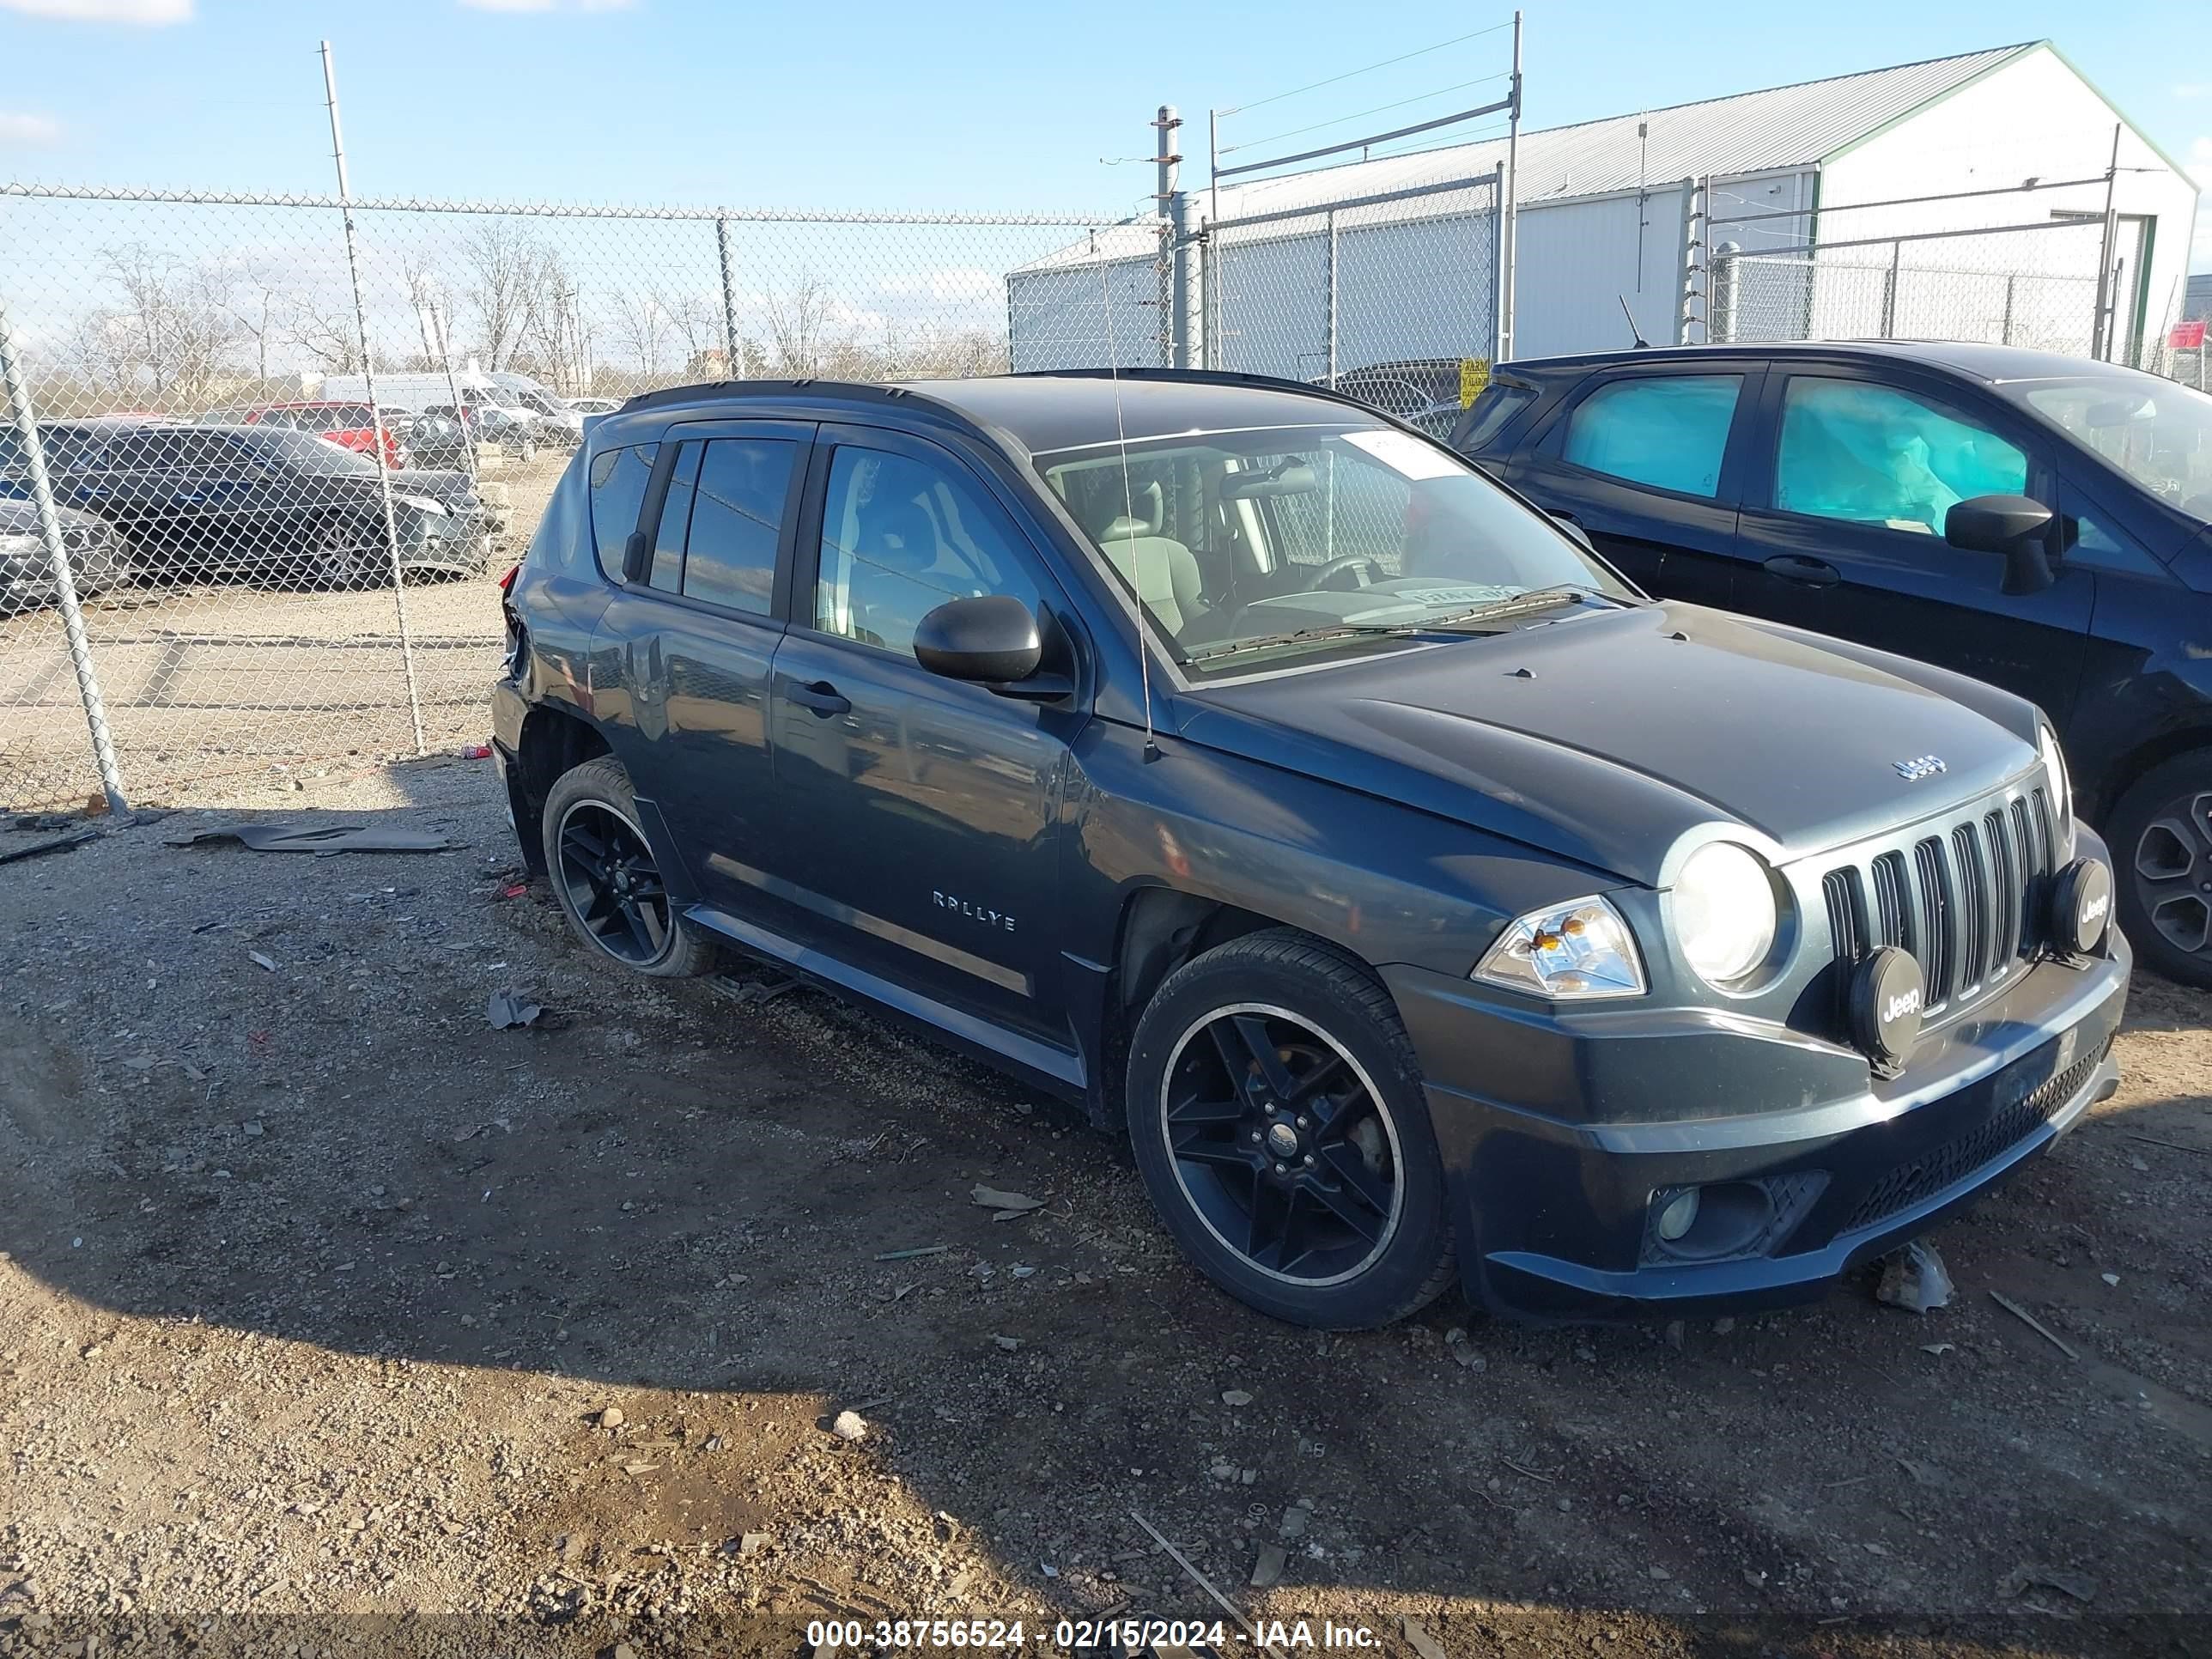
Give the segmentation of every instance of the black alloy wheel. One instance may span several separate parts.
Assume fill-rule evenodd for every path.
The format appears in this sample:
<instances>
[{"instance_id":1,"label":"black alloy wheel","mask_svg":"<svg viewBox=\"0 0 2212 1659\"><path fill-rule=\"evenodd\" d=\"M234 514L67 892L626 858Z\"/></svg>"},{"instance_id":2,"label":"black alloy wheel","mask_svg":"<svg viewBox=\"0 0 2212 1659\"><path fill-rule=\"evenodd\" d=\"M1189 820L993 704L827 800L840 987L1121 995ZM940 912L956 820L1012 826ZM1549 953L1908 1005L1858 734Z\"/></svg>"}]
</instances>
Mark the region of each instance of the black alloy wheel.
<instances>
[{"instance_id":1,"label":"black alloy wheel","mask_svg":"<svg viewBox=\"0 0 2212 1659\"><path fill-rule=\"evenodd\" d=\"M1178 1181L1192 1209L1219 1241L1262 1274L1303 1286L1333 1285L1358 1275L1388 1248L1402 1210L1397 1131L1369 1079L1340 1044L1287 1009L1249 1003L1219 1009L1191 1025L1178 1041L1163 1085L1159 1121Z\"/></svg>"},{"instance_id":2,"label":"black alloy wheel","mask_svg":"<svg viewBox=\"0 0 2212 1659\"><path fill-rule=\"evenodd\" d=\"M669 896L641 830L609 803L584 799L566 808L554 836L559 858L555 873L565 904L588 936L613 958L633 967L651 966L670 952L674 938Z\"/></svg>"},{"instance_id":3,"label":"black alloy wheel","mask_svg":"<svg viewBox=\"0 0 2212 1659\"><path fill-rule=\"evenodd\" d=\"M2120 927L2149 966L2183 984L2212 988L2212 766L2201 756L2183 756L2152 769L2121 798L2108 821Z\"/></svg>"}]
</instances>

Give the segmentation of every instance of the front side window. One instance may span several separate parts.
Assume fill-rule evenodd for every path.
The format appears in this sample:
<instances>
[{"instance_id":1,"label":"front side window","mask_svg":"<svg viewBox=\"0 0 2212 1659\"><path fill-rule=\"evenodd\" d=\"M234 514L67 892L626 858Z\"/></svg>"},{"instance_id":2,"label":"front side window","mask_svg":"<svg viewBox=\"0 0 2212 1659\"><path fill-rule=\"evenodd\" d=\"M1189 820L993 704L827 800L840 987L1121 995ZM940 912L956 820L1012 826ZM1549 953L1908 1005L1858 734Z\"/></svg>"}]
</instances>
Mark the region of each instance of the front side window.
<instances>
[{"instance_id":1,"label":"front side window","mask_svg":"<svg viewBox=\"0 0 2212 1659\"><path fill-rule=\"evenodd\" d=\"M659 446L652 443L602 450L592 457L589 474L592 527L602 572L612 579L620 579L629 539L636 528Z\"/></svg>"},{"instance_id":2,"label":"front side window","mask_svg":"<svg viewBox=\"0 0 2212 1659\"><path fill-rule=\"evenodd\" d=\"M987 505L970 484L950 469L915 457L843 445L833 455L824 507L820 560L813 606L814 626L821 631L910 655L915 628L927 612L954 599L1012 594L1036 610L1039 595L997 510Z\"/></svg>"},{"instance_id":3,"label":"front side window","mask_svg":"<svg viewBox=\"0 0 2212 1659\"><path fill-rule=\"evenodd\" d=\"M1666 375L1615 381L1601 386L1581 401L1570 416L1562 453L1568 464L1634 483L1709 499L1717 496L1722 465L1741 386L1741 376L1729 375Z\"/></svg>"},{"instance_id":4,"label":"front side window","mask_svg":"<svg viewBox=\"0 0 2212 1659\"><path fill-rule=\"evenodd\" d=\"M681 590L687 597L763 616L770 612L781 524L792 486L799 444L784 439L718 438L707 441L700 464L684 558Z\"/></svg>"},{"instance_id":5,"label":"front side window","mask_svg":"<svg viewBox=\"0 0 2212 1659\"><path fill-rule=\"evenodd\" d=\"M1269 665L1276 659L1352 649L1437 626L1472 632L1492 631L1488 612L1541 592L1577 590L1625 602L1632 596L1604 567L1455 454L1397 429L1343 419L1333 407L1322 422L1181 434L1121 445L1113 441L1036 455L1033 461L1048 489L1186 665L1206 674Z\"/></svg>"},{"instance_id":6,"label":"front side window","mask_svg":"<svg viewBox=\"0 0 2212 1659\"><path fill-rule=\"evenodd\" d=\"M2202 522L2212 522L2212 398L2201 392L2134 372L2105 368L2079 380L2000 388L2043 420L2097 455L2163 501Z\"/></svg>"},{"instance_id":7,"label":"front side window","mask_svg":"<svg viewBox=\"0 0 2212 1659\"><path fill-rule=\"evenodd\" d=\"M1990 494L2024 495L2027 487L2028 462L2023 451L1979 422L1928 399L1897 389L1863 382L1801 376L1791 379L1785 391L1774 485L1774 506L1784 511L1940 536L1948 508L1960 501Z\"/></svg>"}]
</instances>

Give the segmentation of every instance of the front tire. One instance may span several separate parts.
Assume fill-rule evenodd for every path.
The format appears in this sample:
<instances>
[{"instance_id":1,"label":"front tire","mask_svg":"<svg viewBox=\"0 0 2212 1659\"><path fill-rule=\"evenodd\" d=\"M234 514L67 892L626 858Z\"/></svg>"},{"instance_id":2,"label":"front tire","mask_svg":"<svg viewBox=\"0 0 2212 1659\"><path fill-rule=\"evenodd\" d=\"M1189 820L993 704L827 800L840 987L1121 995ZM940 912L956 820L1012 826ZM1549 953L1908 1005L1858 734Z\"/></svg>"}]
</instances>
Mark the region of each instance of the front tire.
<instances>
[{"instance_id":1,"label":"front tire","mask_svg":"<svg viewBox=\"0 0 2212 1659\"><path fill-rule=\"evenodd\" d=\"M1389 995L1363 964L1320 941L1287 929L1246 935L1200 956L1167 977L1146 1007L1132 1037L1126 1105L1135 1159L1156 1210L1184 1251L1213 1282L1255 1309L1293 1323L1333 1330L1379 1328L1419 1310L1445 1289L1455 1273L1445 1182L1412 1045Z\"/></svg>"},{"instance_id":2,"label":"front tire","mask_svg":"<svg viewBox=\"0 0 2212 1659\"><path fill-rule=\"evenodd\" d=\"M2143 963L2170 979L2199 988L2212 988L2212 754L2199 751L2174 757L2153 769L2122 794L2107 823L2109 843L2114 862L2119 923Z\"/></svg>"},{"instance_id":3,"label":"front tire","mask_svg":"<svg viewBox=\"0 0 2212 1659\"><path fill-rule=\"evenodd\" d=\"M334 516L318 524L312 532L301 568L300 586L318 592L353 591L377 585L380 580L388 579L390 567L380 525L373 530L366 520Z\"/></svg>"},{"instance_id":4,"label":"front tire","mask_svg":"<svg viewBox=\"0 0 2212 1659\"><path fill-rule=\"evenodd\" d=\"M714 946L704 933L682 915L666 888L642 829L632 786L623 769L613 757L600 757L562 774L550 791L542 815L543 850L556 901L573 931L601 956L635 973L654 977L687 977L708 972L715 963Z\"/></svg>"}]
</instances>

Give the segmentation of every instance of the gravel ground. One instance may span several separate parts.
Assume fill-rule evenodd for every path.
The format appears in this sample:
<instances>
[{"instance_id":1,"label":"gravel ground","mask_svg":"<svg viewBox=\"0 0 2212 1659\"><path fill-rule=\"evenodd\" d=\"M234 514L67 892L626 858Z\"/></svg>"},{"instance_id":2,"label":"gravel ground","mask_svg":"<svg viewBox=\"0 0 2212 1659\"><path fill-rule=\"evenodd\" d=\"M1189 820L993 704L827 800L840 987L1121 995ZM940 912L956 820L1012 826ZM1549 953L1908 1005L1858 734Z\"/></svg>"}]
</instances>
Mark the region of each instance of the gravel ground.
<instances>
[{"instance_id":1,"label":"gravel ground","mask_svg":"<svg viewBox=\"0 0 2212 1659\"><path fill-rule=\"evenodd\" d=\"M1153 1226L1126 1156L1064 1110L821 995L738 964L725 983L646 984L604 973L568 941L541 890L502 896L518 862L487 765L451 761L240 785L240 801L313 822L384 822L447 831L458 851L325 859L163 844L217 815L179 812L0 874L0 1652L801 1654L810 1619L1023 1619L1031 1648L1060 1620L1114 1613L1212 1620L1218 1610L1142 1522L1297 1653L1297 1620L1364 1629L1388 1653L2203 1653L2211 1613L2212 1334L2206 1316L2212 1042L2203 998L2146 980L2122 1041L2123 1091L2009 1188L1937 1232L1958 1297L1924 1318L1877 1306L1862 1283L1803 1310L1721 1322L1532 1331L1488 1325L1452 1302L1385 1333L1327 1338L1267 1322L1207 1288ZM536 1026L494 1030L484 1005L501 988L544 1005ZM979 1182L1043 1200L1008 1222L971 1201ZM1996 1303L1999 1291L2033 1314L2076 1359Z\"/></svg>"}]
</instances>

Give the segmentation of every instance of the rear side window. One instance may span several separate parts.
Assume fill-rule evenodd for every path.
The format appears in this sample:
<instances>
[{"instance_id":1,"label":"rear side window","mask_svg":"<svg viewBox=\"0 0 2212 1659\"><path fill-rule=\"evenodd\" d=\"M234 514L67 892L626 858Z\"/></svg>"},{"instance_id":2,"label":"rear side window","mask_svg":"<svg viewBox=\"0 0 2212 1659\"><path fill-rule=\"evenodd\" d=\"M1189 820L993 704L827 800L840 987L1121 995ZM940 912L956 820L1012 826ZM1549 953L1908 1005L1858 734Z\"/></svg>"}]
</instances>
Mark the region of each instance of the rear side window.
<instances>
[{"instance_id":1,"label":"rear side window","mask_svg":"<svg viewBox=\"0 0 2212 1659\"><path fill-rule=\"evenodd\" d=\"M592 458L590 475L592 527L602 573L619 580L629 536L635 530L657 453L658 444L647 444L603 450Z\"/></svg>"},{"instance_id":2,"label":"rear side window","mask_svg":"<svg viewBox=\"0 0 2212 1659\"><path fill-rule=\"evenodd\" d=\"M769 613L782 520L793 481L799 445L781 439L727 438L708 441L699 469L680 585L686 597L760 615Z\"/></svg>"},{"instance_id":3,"label":"rear side window","mask_svg":"<svg viewBox=\"0 0 2212 1659\"><path fill-rule=\"evenodd\" d=\"M1961 414L1898 389L1862 382L1801 376L1791 379L1785 392L1774 483L1776 507L1783 511L1876 525L1909 532L1940 534L1949 507L1978 495L2026 493L2027 459L2021 449Z\"/></svg>"},{"instance_id":4,"label":"rear side window","mask_svg":"<svg viewBox=\"0 0 2212 1659\"><path fill-rule=\"evenodd\" d=\"M672 593L680 591L684 546L691 514L702 442L694 440L679 443L651 552L647 582L652 588Z\"/></svg>"},{"instance_id":5,"label":"rear side window","mask_svg":"<svg viewBox=\"0 0 2212 1659\"><path fill-rule=\"evenodd\" d=\"M1568 463L1623 481L1709 499L1717 496L1722 464L1742 381L1739 375L1669 375L1611 382L1583 398L1570 416L1562 456Z\"/></svg>"},{"instance_id":6,"label":"rear side window","mask_svg":"<svg viewBox=\"0 0 2212 1659\"><path fill-rule=\"evenodd\" d=\"M1497 436L1505 426L1536 399L1534 390L1493 380L1480 394L1468 413L1466 427L1454 446L1467 454L1474 454Z\"/></svg>"}]
</instances>

